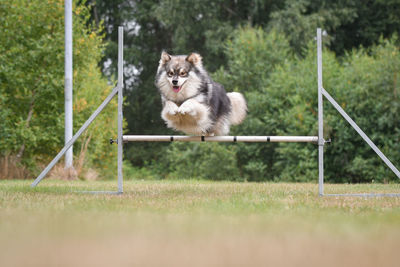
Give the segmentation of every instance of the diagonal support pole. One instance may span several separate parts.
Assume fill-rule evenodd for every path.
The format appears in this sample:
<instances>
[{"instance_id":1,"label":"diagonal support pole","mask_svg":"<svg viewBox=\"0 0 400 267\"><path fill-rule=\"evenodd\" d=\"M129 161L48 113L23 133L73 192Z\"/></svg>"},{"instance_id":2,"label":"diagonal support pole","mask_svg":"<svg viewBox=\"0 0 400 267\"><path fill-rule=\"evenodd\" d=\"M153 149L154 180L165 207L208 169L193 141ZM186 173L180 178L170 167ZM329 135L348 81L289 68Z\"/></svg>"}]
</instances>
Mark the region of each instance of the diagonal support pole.
<instances>
[{"instance_id":1,"label":"diagonal support pole","mask_svg":"<svg viewBox=\"0 0 400 267\"><path fill-rule=\"evenodd\" d=\"M380 150L371 140L361 129L348 115L343 109L330 95L323 87L322 89L322 93L327 99L344 118L357 132L364 140L375 152L384 162L392 171L399 179L400 177L400 172Z\"/></svg>"},{"instance_id":2,"label":"diagonal support pole","mask_svg":"<svg viewBox=\"0 0 400 267\"><path fill-rule=\"evenodd\" d=\"M122 159L123 155L122 138L123 116L122 112L123 102L123 27L119 27L118 30L118 83L117 85L102 103L82 126L77 132L48 165L40 174L34 181L31 185L31 187L36 187L40 182L54 166L73 144L89 126L101 112L109 103L113 98L118 93L118 192L99 191L85 192L81 193L87 193L100 194L104 193L111 194L122 194L123 190L122 185L123 180L122 171Z\"/></svg>"},{"instance_id":3,"label":"diagonal support pole","mask_svg":"<svg viewBox=\"0 0 400 267\"><path fill-rule=\"evenodd\" d=\"M54 166L59 160L73 144L88 127L100 113L107 105L118 92L119 87L117 85L112 91L103 102L89 118L72 138L49 164L35 180L31 185L31 187L35 187L46 175Z\"/></svg>"}]
</instances>

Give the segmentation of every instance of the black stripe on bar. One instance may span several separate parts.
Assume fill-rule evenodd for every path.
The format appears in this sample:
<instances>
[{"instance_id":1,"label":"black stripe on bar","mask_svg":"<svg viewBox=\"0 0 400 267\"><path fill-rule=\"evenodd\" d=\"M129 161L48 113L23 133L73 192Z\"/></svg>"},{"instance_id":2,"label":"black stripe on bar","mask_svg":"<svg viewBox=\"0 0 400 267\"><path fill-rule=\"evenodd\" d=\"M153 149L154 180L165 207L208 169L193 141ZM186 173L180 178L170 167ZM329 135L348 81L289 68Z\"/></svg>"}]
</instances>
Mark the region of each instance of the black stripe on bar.
<instances>
[{"instance_id":1,"label":"black stripe on bar","mask_svg":"<svg viewBox=\"0 0 400 267\"><path fill-rule=\"evenodd\" d=\"M267 142L270 142L270 137L268 135L267 140Z\"/></svg>"},{"instance_id":2,"label":"black stripe on bar","mask_svg":"<svg viewBox=\"0 0 400 267\"><path fill-rule=\"evenodd\" d=\"M237 142L237 136L234 136L233 141L236 142Z\"/></svg>"},{"instance_id":3,"label":"black stripe on bar","mask_svg":"<svg viewBox=\"0 0 400 267\"><path fill-rule=\"evenodd\" d=\"M204 142L205 141L205 137L203 136L201 136L201 141Z\"/></svg>"},{"instance_id":4,"label":"black stripe on bar","mask_svg":"<svg viewBox=\"0 0 400 267\"><path fill-rule=\"evenodd\" d=\"M170 140L171 142L174 141L174 137L172 136L170 136Z\"/></svg>"}]
</instances>

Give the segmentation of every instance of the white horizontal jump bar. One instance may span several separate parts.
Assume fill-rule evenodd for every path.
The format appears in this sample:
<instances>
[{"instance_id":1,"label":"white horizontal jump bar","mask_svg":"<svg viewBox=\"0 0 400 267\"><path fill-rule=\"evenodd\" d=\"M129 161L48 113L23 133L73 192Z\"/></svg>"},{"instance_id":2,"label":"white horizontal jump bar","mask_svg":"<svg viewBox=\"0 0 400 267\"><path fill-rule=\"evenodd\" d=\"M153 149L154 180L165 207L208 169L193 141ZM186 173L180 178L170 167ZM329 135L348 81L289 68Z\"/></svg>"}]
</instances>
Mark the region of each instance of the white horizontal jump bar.
<instances>
[{"instance_id":1,"label":"white horizontal jump bar","mask_svg":"<svg viewBox=\"0 0 400 267\"><path fill-rule=\"evenodd\" d=\"M167 135L123 135L123 142L152 142L170 142L174 141L189 142L193 141L202 142L202 141L207 142L307 142L318 143L318 136L191 136L175 135L171 136Z\"/></svg>"}]
</instances>

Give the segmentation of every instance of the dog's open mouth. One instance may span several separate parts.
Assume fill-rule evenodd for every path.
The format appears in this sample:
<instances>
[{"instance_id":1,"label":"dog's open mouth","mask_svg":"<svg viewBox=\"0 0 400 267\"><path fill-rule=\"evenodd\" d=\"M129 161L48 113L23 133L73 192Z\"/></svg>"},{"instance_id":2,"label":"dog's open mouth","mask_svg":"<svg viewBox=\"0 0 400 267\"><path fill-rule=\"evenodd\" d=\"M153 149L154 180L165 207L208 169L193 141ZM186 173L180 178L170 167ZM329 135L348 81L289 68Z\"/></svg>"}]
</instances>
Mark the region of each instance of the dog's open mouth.
<instances>
[{"instance_id":1,"label":"dog's open mouth","mask_svg":"<svg viewBox=\"0 0 400 267\"><path fill-rule=\"evenodd\" d=\"M181 87L179 86L173 86L173 91L177 93L181 90Z\"/></svg>"}]
</instances>

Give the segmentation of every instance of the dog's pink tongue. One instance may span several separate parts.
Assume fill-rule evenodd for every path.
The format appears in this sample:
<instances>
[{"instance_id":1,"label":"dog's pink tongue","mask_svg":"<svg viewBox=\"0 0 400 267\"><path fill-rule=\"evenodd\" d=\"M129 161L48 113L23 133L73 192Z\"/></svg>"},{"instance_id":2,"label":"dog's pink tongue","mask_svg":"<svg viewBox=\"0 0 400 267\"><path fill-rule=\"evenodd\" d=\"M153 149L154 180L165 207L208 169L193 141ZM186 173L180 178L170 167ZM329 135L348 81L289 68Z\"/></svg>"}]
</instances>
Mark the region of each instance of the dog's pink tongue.
<instances>
[{"instance_id":1,"label":"dog's pink tongue","mask_svg":"<svg viewBox=\"0 0 400 267\"><path fill-rule=\"evenodd\" d=\"M179 92L181 88L178 86L173 86L173 91L177 93L178 92Z\"/></svg>"}]
</instances>

